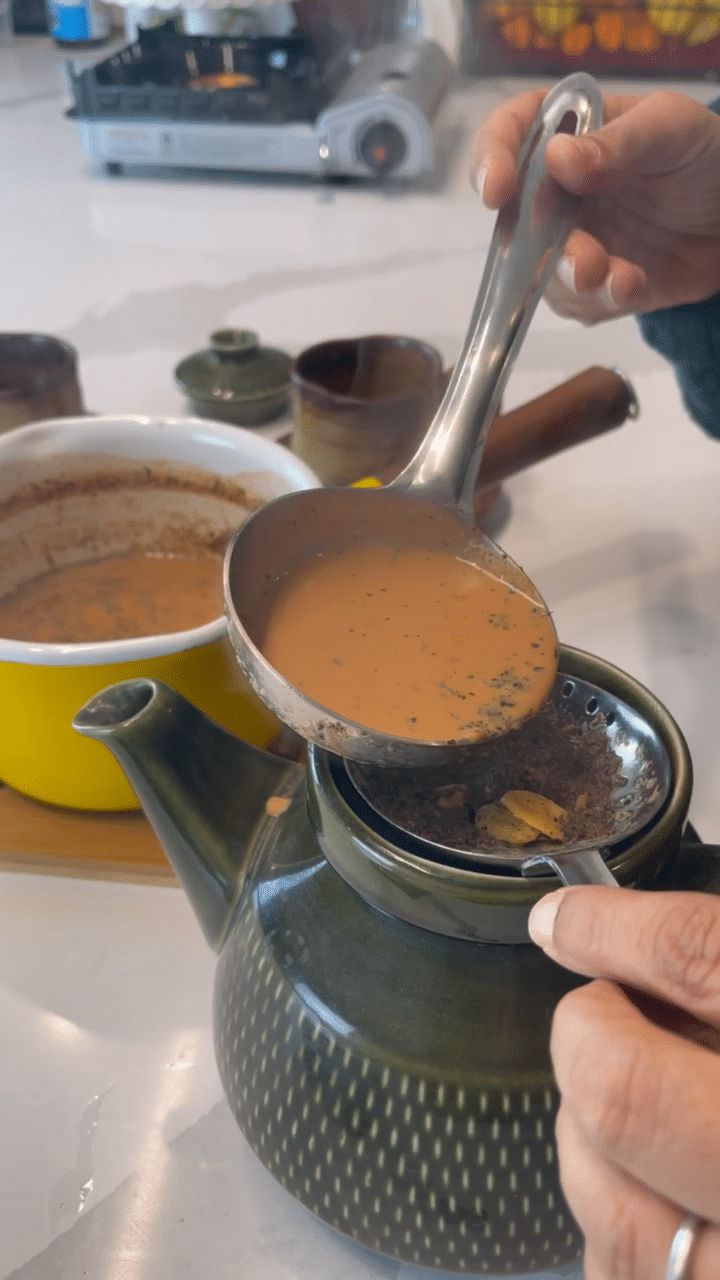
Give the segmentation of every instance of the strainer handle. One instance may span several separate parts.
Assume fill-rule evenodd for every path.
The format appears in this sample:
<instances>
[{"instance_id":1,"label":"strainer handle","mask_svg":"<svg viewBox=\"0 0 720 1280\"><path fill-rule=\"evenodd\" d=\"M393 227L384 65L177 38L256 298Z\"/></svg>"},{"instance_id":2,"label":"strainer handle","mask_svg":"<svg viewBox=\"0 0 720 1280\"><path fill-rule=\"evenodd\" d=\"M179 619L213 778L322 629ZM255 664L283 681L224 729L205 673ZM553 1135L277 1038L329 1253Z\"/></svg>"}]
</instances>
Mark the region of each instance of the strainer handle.
<instances>
[{"instance_id":1,"label":"strainer handle","mask_svg":"<svg viewBox=\"0 0 720 1280\"><path fill-rule=\"evenodd\" d=\"M549 865L556 873L565 886L585 885L606 885L620 888L619 883L607 866L599 850L591 849L565 853L556 858L550 853L544 853L528 860L522 870L541 863Z\"/></svg>"},{"instance_id":2,"label":"strainer handle","mask_svg":"<svg viewBox=\"0 0 720 1280\"><path fill-rule=\"evenodd\" d=\"M417 453L392 487L410 490L434 501L456 505L472 519L473 494L488 430L495 417L504 385L550 274L561 253L580 201L560 188L545 170L545 147L552 137L566 129L566 118L573 118L576 137L600 126L602 119L602 99L599 84L586 73L575 73L558 84L545 98L518 157L518 193L498 216L466 341L443 400Z\"/></svg>"}]
</instances>

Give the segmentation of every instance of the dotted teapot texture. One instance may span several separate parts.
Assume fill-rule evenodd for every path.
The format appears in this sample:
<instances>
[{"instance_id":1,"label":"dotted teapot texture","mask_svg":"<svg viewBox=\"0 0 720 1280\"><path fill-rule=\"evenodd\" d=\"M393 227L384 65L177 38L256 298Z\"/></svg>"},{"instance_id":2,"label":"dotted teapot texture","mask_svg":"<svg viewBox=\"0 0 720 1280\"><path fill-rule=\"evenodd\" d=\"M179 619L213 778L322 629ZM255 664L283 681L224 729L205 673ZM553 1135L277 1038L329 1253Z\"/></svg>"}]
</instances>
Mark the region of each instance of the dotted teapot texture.
<instances>
[{"instance_id":1,"label":"dotted teapot texture","mask_svg":"<svg viewBox=\"0 0 720 1280\"><path fill-rule=\"evenodd\" d=\"M555 1092L546 1085L519 1088L473 1087L432 1076L387 1059L345 1029L309 1009L274 960L256 916L243 912L221 956L216 989L216 1049L223 1085L238 1124L258 1157L283 1187L326 1223L370 1248L403 1261L450 1271L516 1275L565 1267L580 1256L581 1240L560 1193L554 1143Z\"/></svg>"}]
</instances>

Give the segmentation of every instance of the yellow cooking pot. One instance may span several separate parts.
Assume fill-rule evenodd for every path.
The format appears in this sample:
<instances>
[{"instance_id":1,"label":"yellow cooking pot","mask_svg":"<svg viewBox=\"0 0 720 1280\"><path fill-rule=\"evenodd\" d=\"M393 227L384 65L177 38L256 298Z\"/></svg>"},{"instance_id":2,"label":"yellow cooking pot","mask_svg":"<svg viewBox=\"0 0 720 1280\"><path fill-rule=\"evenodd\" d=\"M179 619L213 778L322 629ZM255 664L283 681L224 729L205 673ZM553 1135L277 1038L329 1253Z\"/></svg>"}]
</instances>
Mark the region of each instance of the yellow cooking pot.
<instances>
[{"instance_id":1,"label":"yellow cooking pot","mask_svg":"<svg viewBox=\"0 0 720 1280\"><path fill-rule=\"evenodd\" d=\"M0 598L47 567L49 549L58 563L83 557L83 548L105 544L109 552L144 540L150 549L160 526L228 530L242 523L244 508L228 495L244 487L253 499L269 500L284 493L318 485L314 474L286 449L250 431L202 420L100 417L57 420L21 428L0 437ZM131 677L150 676L167 682L234 734L258 746L267 745L279 727L246 684L226 639L224 617L207 625L175 634L89 644L48 644L0 638L0 780L23 794L44 802L80 810L115 811L137 808L136 798L110 754L74 733L69 725L77 708L107 685ZM124 489L120 481L98 496L91 477L105 474L126 475L130 470L174 477L166 488Z\"/></svg>"}]
</instances>

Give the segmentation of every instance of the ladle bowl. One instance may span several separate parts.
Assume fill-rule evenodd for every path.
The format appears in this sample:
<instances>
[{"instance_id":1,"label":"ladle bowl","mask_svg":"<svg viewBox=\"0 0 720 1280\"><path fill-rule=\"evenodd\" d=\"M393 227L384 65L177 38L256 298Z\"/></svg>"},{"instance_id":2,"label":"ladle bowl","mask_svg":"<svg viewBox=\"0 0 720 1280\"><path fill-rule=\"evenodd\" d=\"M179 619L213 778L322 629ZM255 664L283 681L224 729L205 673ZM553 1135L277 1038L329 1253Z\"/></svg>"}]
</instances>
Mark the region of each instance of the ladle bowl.
<instances>
[{"instance_id":1,"label":"ladle bowl","mask_svg":"<svg viewBox=\"0 0 720 1280\"><path fill-rule=\"evenodd\" d=\"M426 742L380 732L333 712L301 692L265 659L262 649L262 637L278 584L291 574L298 557L306 556L304 531L312 529L313 546L318 554L352 545L356 531L367 537L371 529L373 543L398 548L451 549L455 556L490 566L493 573L543 605L542 597L518 565L452 507L427 502L410 490L399 492L388 489L316 490L276 501L251 518L229 546L225 568L225 597L229 634L242 668L252 686L280 719L303 738L341 756L371 763L415 767L452 762L463 749L471 749L475 741Z\"/></svg>"}]
</instances>

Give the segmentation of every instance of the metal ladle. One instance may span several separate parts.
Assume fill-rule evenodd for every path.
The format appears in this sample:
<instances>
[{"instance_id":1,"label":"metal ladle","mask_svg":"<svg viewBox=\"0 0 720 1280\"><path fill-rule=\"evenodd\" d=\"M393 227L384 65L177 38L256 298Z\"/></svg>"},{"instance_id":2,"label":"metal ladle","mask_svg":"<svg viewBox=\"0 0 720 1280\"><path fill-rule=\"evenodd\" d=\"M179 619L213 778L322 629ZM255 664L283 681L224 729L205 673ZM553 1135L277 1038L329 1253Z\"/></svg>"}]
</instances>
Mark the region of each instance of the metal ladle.
<instances>
[{"instance_id":1,"label":"metal ladle","mask_svg":"<svg viewBox=\"0 0 720 1280\"><path fill-rule=\"evenodd\" d=\"M343 756L379 764L429 765L457 756L456 742L426 742L384 734L345 718L308 698L274 669L261 652L264 627L278 589L292 569L319 552L369 541L395 547L439 548L479 564L547 608L526 574L473 524L473 495L487 433L496 415L503 387L551 272L562 251L579 203L546 173L545 146L558 132L584 134L602 123L601 89L590 76L580 73L567 78L546 96L519 156L517 196L499 213L466 343L440 407L418 451L404 472L387 489L313 489L283 497L258 511L237 534L226 555L224 586L229 634L244 673L265 704L302 737Z\"/></svg>"},{"instance_id":2,"label":"metal ladle","mask_svg":"<svg viewBox=\"0 0 720 1280\"><path fill-rule=\"evenodd\" d=\"M566 885L601 884L617 886L618 882L606 864L603 854L617 844L631 839L652 822L666 802L671 787L671 764L665 744L654 726L625 702L591 683L574 676L558 674L549 702L579 729L603 727L610 750L620 758L620 775L612 797L612 829L599 839L563 844L551 844L543 840L540 845L462 848L441 842L424 840L420 832L394 822L375 801L374 786L382 773L382 785L387 787L387 773L348 763L346 767L350 780L364 802L392 831L396 831L434 859L444 856L482 870L509 868L526 876L538 874L548 865Z\"/></svg>"}]
</instances>

